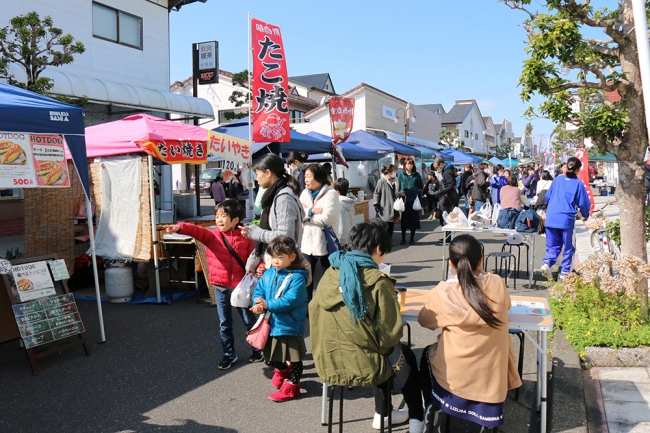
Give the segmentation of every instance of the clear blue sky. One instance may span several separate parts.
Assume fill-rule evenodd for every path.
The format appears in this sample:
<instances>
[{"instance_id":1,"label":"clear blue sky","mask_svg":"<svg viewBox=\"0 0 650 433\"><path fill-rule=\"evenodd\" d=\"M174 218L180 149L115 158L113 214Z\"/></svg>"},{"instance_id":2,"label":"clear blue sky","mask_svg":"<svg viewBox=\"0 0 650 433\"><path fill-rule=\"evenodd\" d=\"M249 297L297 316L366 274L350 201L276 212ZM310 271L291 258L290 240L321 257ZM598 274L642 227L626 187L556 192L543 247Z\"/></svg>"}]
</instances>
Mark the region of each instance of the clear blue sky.
<instances>
[{"instance_id":1,"label":"clear blue sky","mask_svg":"<svg viewBox=\"0 0 650 433\"><path fill-rule=\"evenodd\" d=\"M373 1L309 0L301 2L246 0L232 1L208 0L205 4L197 3L183 7L180 12L170 12L171 46L171 81L184 80L191 75L191 43L218 40L220 69L236 73L247 68L248 27L247 12L260 19L282 27L289 76L329 72L337 93L342 93L364 82L415 104L441 103L448 111L457 99L476 99L483 116L491 116L496 124L505 117L512 122L515 135L523 135L526 119L520 117L529 104L521 102L517 84L525 54L525 31L520 25L526 17L524 13L512 10L495 0L431 0ZM532 120L534 142L539 143L539 134L544 134L545 144L554 126L548 120Z\"/></svg>"}]
</instances>

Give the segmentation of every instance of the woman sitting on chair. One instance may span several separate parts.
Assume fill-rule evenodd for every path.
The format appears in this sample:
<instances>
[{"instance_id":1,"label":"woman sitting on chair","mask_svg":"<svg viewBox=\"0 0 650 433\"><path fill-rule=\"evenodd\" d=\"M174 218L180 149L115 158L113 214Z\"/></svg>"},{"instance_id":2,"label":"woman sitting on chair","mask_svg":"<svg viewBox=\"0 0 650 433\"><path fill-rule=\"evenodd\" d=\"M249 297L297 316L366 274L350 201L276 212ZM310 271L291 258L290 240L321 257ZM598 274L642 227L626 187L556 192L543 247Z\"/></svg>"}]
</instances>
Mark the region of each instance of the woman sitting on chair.
<instances>
[{"instance_id":1,"label":"woman sitting on chair","mask_svg":"<svg viewBox=\"0 0 650 433\"><path fill-rule=\"evenodd\" d=\"M408 346L399 342L403 332L403 324L394 286L395 280L378 270L378 266L393 246L385 222L377 220L356 224L350 231L348 245L350 251L338 251L329 256L331 267L325 272L309 305L312 353L316 369L324 383L337 386L375 386L375 414L372 425L373 429L380 429L382 402L390 381L395 378L401 389L409 411L392 410L392 424L400 424L409 420L409 433L422 433L424 412L416 357ZM393 408L388 404L383 413ZM396 363L400 366L395 370L392 365Z\"/></svg>"},{"instance_id":2,"label":"woman sitting on chair","mask_svg":"<svg viewBox=\"0 0 650 433\"><path fill-rule=\"evenodd\" d=\"M439 432L442 421L442 412L483 426L481 431L493 429L503 424L503 411L507 390L521 386L508 329L508 313L511 303L507 289L501 278L483 270L480 244L473 236L465 234L455 237L449 247L449 263L458 276L440 283L429 293L427 302L420 312L418 319L421 326L434 330L442 328L438 341L424 350L420 366L421 383L426 407L425 423L427 432Z\"/></svg>"}]
</instances>

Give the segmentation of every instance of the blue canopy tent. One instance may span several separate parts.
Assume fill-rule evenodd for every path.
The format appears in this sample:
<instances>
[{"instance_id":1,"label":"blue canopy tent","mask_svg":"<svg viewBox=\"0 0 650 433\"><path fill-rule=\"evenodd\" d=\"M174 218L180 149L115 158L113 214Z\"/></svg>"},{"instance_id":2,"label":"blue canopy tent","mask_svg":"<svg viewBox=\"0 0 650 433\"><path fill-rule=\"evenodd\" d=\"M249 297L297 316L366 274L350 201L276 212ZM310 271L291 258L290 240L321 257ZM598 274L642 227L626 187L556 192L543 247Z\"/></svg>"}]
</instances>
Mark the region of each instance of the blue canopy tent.
<instances>
[{"instance_id":1,"label":"blue canopy tent","mask_svg":"<svg viewBox=\"0 0 650 433\"><path fill-rule=\"evenodd\" d=\"M296 131L290 130L291 141L287 143L269 142L257 143L253 143L253 153L262 153L272 152L277 154L281 153L285 155L294 150L306 152L307 154L324 153L331 151L331 141L324 141ZM245 140L249 140L249 128L248 117L244 118L238 119L226 125L213 129L214 131L236 137Z\"/></svg>"},{"instance_id":2,"label":"blue canopy tent","mask_svg":"<svg viewBox=\"0 0 650 433\"><path fill-rule=\"evenodd\" d=\"M505 162L496 157L493 157L489 159L489 162L493 163L495 165L499 164L504 165L508 165Z\"/></svg>"},{"instance_id":3,"label":"blue canopy tent","mask_svg":"<svg viewBox=\"0 0 650 433\"><path fill-rule=\"evenodd\" d=\"M441 152L444 154L453 157L454 164L468 164L468 163L472 164L479 163L483 161L483 159L464 152L459 151L455 149L447 149Z\"/></svg>"},{"instance_id":4,"label":"blue canopy tent","mask_svg":"<svg viewBox=\"0 0 650 433\"><path fill-rule=\"evenodd\" d=\"M84 110L80 107L68 104L19 88L0 82L0 132L19 132L33 134L63 135L86 196L86 207L88 216L92 214L90 199L88 168L84 130ZM100 296L95 252L94 235L91 218L88 218L89 234L91 244L92 258L100 324L101 340L105 341L102 310Z\"/></svg>"},{"instance_id":5,"label":"blue canopy tent","mask_svg":"<svg viewBox=\"0 0 650 433\"><path fill-rule=\"evenodd\" d=\"M357 130L351 134L346 142L363 148L386 153L396 153L414 156L421 156L421 151L412 147L394 141L363 130Z\"/></svg>"},{"instance_id":6,"label":"blue canopy tent","mask_svg":"<svg viewBox=\"0 0 650 433\"><path fill-rule=\"evenodd\" d=\"M387 152L381 152L374 150L363 148L346 141L346 142L339 144L338 147L347 161L358 161L377 160L384 156ZM331 143L331 137L315 132L309 132L305 134L314 138L323 140ZM329 157L322 154L315 155L309 158L311 160L320 160L331 159L331 154L328 153Z\"/></svg>"}]
</instances>

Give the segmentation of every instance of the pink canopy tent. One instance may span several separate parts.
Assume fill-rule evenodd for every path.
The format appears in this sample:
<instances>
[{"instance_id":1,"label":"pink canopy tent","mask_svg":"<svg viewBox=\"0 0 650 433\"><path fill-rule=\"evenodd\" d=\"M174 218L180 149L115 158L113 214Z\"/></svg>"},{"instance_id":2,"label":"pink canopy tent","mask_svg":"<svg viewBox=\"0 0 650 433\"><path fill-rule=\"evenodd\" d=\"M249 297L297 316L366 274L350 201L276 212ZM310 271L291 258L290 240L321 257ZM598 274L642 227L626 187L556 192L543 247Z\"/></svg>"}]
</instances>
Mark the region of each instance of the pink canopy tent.
<instances>
[{"instance_id":1,"label":"pink canopy tent","mask_svg":"<svg viewBox=\"0 0 650 433\"><path fill-rule=\"evenodd\" d=\"M153 179L153 157L169 163L190 163L197 164L206 163L206 141L208 137L208 130L200 127L164 119L146 114L135 114L119 120L85 128L87 158L91 158L139 153L147 153L149 165L149 178ZM175 157L160 154L157 145L162 142L169 144L182 142L192 142L197 146L202 143L203 153L200 157L193 153L193 159L179 155ZM154 189L153 182L150 183L151 220L152 224L152 238L155 245L157 241ZM158 303L161 303L157 251L155 247L153 251ZM91 245L93 256L95 255L94 245ZM70 155L66 154L67 159L71 159Z\"/></svg>"},{"instance_id":2,"label":"pink canopy tent","mask_svg":"<svg viewBox=\"0 0 650 433\"><path fill-rule=\"evenodd\" d=\"M207 141L208 130L200 127L164 119L146 114L135 114L117 121L92 126L85 128L87 157L92 158L104 156L122 155L147 151L139 144L149 141Z\"/></svg>"}]
</instances>

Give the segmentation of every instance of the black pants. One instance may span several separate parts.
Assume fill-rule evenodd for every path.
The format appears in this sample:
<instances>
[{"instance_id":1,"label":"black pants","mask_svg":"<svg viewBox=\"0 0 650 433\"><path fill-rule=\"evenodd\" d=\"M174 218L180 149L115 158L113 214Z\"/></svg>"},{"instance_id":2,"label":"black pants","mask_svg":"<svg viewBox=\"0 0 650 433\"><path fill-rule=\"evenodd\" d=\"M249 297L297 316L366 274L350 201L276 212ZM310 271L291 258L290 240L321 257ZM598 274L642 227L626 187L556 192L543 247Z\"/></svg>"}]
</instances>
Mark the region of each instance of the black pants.
<instances>
[{"instance_id":1,"label":"black pants","mask_svg":"<svg viewBox=\"0 0 650 433\"><path fill-rule=\"evenodd\" d=\"M314 256L303 254L304 256L310 264L311 268L311 272L312 280L311 284L306 287L308 296L308 300L311 301L313 293L315 276L315 271L316 265L319 259L324 271L330 267L329 259L327 255L325 256Z\"/></svg>"},{"instance_id":2,"label":"black pants","mask_svg":"<svg viewBox=\"0 0 650 433\"><path fill-rule=\"evenodd\" d=\"M408 345L401 344L402 351L404 355L405 359L411 370L406 382L402 387L402 393L407 406L409 414L409 418L422 421L424 417L424 408L422 402L422 390L420 385L421 379L415 355ZM387 390L388 381L376 386L374 391L375 405L375 412L381 414L382 396ZM386 407L384 412L387 416L389 410L392 410L392 404L390 404L390 399L387 399L388 406ZM394 379L392 376L389 381ZM381 387L382 392L378 391Z\"/></svg>"},{"instance_id":3,"label":"black pants","mask_svg":"<svg viewBox=\"0 0 650 433\"><path fill-rule=\"evenodd\" d=\"M391 237L392 237L394 231L394 227L395 223L394 221L392 222L387 222L388 228L388 232Z\"/></svg>"},{"instance_id":4,"label":"black pants","mask_svg":"<svg viewBox=\"0 0 650 433\"><path fill-rule=\"evenodd\" d=\"M440 208L437 213L437 218L439 222L441 227L445 226L446 224L444 220L443 215L444 211ZM452 236L451 232L442 232L445 233L446 241L447 245L451 242Z\"/></svg>"}]
</instances>

